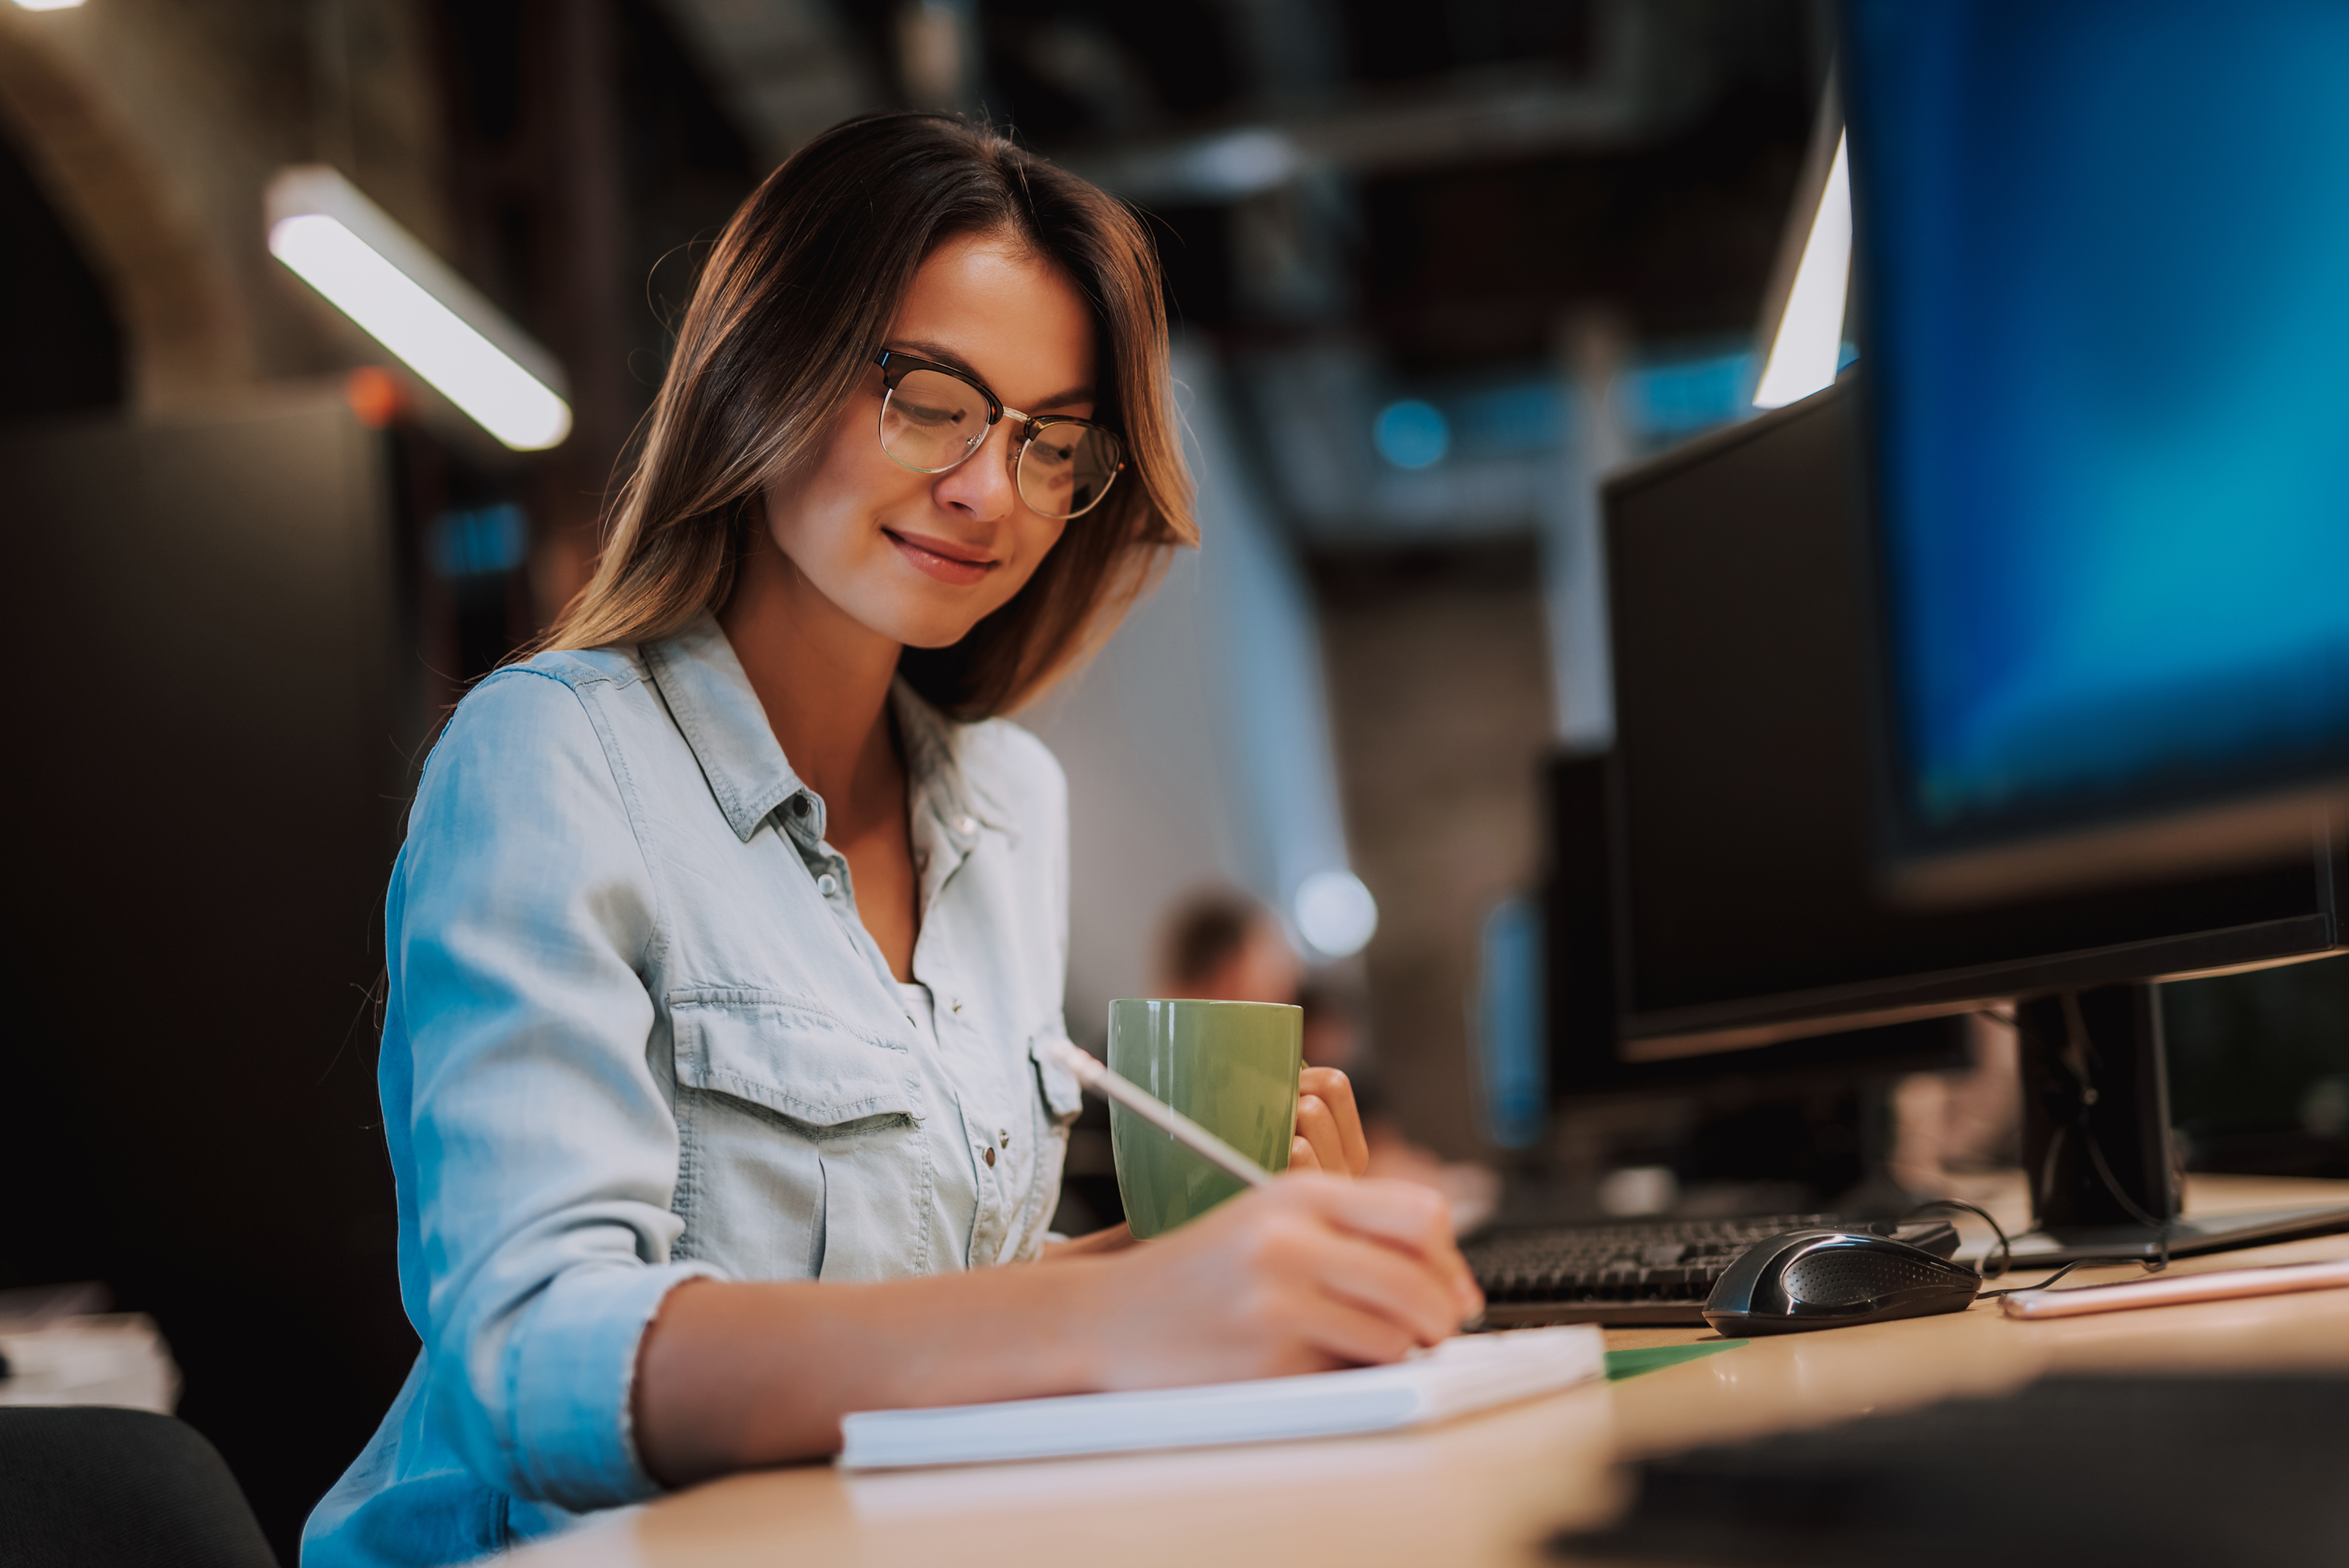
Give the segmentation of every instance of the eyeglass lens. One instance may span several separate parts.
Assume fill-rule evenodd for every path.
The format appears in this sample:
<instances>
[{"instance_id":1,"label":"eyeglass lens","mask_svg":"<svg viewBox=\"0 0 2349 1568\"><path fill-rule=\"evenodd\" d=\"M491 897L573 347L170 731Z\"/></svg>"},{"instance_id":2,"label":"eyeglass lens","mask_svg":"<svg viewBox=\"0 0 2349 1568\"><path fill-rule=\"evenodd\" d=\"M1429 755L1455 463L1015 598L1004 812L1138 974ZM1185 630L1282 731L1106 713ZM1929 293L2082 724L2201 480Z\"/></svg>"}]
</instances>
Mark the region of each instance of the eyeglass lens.
<instances>
[{"instance_id":1,"label":"eyeglass lens","mask_svg":"<svg viewBox=\"0 0 2349 1568\"><path fill-rule=\"evenodd\" d=\"M1119 456L1115 437L1092 426L1069 421L1043 421L1035 425L1019 460L1016 479L1024 501L1040 515L1071 518L1090 510L1102 497L1118 472Z\"/></svg>"},{"instance_id":2,"label":"eyeglass lens","mask_svg":"<svg viewBox=\"0 0 2349 1568\"><path fill-rule=\"evenodd\" d=\"M961 463L987 437L988 405L976 389L957 378L917 368L904 374L884 401L879 436L885 452L901 465L923 472L942 472ZM1043 420L1030 426L1016 471L1016 482L1025 504L1040 514L1061 519L1080 514L1097 504L1120 469L1120 444L1112 433L1077 421Z\"/></svg>"}]
</instances>

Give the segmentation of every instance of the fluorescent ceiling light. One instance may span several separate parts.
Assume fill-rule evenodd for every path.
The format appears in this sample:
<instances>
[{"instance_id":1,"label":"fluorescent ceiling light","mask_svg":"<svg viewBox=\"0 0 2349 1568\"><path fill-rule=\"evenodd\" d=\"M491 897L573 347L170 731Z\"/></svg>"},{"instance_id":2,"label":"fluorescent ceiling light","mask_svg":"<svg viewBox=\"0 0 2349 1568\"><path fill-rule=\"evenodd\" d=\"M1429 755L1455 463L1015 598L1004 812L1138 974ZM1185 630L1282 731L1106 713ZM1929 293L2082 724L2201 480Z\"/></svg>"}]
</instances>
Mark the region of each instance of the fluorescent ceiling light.
<instances>
[{"instance_id":1,"label":"fluorescent ceiling light","mask_svg":"<svg viewBox=\"0 0 2349 1568\"><path fill-rule=\"evenodd\" d=\"M17 8L31 11L50 11L79 7L85 0L15 0Z\"/></svg>"},{"instance_id":2,"label":"fluorescent ceiling light","mask_svg":"<svg viewBox=\"0 0 2349 1568\"><path fill-rule=\"evenodd\" d=\"M438 257L329 167L305 166L282 171L268 189L269 249L277 258L499 441L516 451L543 450L562 442L573 425L565 379L556 360Z\"/></svg>"},{"instance_id":3,"label":"fluorescent ceiling light","mask_svg":"<svg viewBox=\"0 0 2349 1568\"><path fill-rule=\"evenodd\" d=\"M1815 218L1753 402L1766 410L1795 401L1833 383L1837 370L1850 266L1852 223L1846 136L1840 134Z\"/></svg>"}]
</instances>

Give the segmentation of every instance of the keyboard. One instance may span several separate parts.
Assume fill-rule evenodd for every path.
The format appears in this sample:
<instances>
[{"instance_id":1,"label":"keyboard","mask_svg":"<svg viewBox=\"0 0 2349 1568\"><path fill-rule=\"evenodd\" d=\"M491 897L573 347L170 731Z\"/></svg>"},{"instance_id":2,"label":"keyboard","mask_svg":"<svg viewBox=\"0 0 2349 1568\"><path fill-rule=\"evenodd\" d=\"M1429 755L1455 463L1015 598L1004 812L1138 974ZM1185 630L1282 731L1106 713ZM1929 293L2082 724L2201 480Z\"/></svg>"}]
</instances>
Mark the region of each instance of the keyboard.
<instances>
[{"instance_id":1,"label":"keyboard","mask_svg":"<svg viewBox=\"0 0 2349 1568\"><path fill-rule=\"evenodd\" d=\"M1485 1323L1491 1328L1566 1323L1704 1326L1701 1309L1723 1272L1749 1245L1792 1230L1861 1223L1843 1215L1800 1214L1713 1220L1673 1219L1490 1231L1464 1242L1463 1250L1488 1302Z\"/></svg>"}]
</instances>

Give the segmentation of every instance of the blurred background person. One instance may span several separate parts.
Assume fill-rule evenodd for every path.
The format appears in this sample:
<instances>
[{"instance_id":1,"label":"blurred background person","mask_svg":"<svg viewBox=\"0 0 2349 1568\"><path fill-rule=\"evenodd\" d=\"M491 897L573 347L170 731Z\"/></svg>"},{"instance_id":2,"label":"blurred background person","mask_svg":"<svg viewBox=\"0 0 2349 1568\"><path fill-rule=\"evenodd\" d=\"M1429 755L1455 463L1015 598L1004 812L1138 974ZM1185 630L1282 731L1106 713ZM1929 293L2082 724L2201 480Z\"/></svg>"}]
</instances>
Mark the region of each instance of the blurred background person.
<instances>
[{"instance_id":1,"label":"blurred background person","mask_svg":"<svg viewBox=\"0 0 2349 1568\"><path fill-rule=\"evenodd\" d=\"M1169 913L1164 923L1159 979L1153 995L1298 1005L1305 981L1305 967L1275 916L1257 899L1234 889L1214 889L1193 895ZM1313 1065L1345 1068L1347 1062L1317 1060L1308 1054Z\"/></svg>"}]
</instances>

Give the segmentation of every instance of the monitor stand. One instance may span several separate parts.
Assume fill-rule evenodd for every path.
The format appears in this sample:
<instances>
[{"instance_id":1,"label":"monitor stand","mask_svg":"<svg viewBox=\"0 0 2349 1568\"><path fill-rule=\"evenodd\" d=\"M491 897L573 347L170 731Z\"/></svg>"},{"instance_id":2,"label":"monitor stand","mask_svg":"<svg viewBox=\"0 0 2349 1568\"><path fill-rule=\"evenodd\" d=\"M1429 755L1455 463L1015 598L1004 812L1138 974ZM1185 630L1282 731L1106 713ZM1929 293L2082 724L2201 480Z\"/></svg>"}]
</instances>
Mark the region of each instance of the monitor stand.
<instances>
[{"instance_id":1,"label":"monitor stand","mask_svg":"<svg viewBox=\"0 0 2349 1568\"><path fill-rule=\"evenodd\" d=\"M2260 1210L2187 1219L2179 1214L2183 1170L2171 1133L2159 997L2154 983L2136 982L2054 993L2023 1002L2017 1008L2024 1109L2024 1169L2031 1185L2033 1230L2014 1241L2013 1258L2037 1267L2095 1258L2149 1259L2189 1255L2349 1229L2349 1204Z\"/></svg>"}]
</instances>

